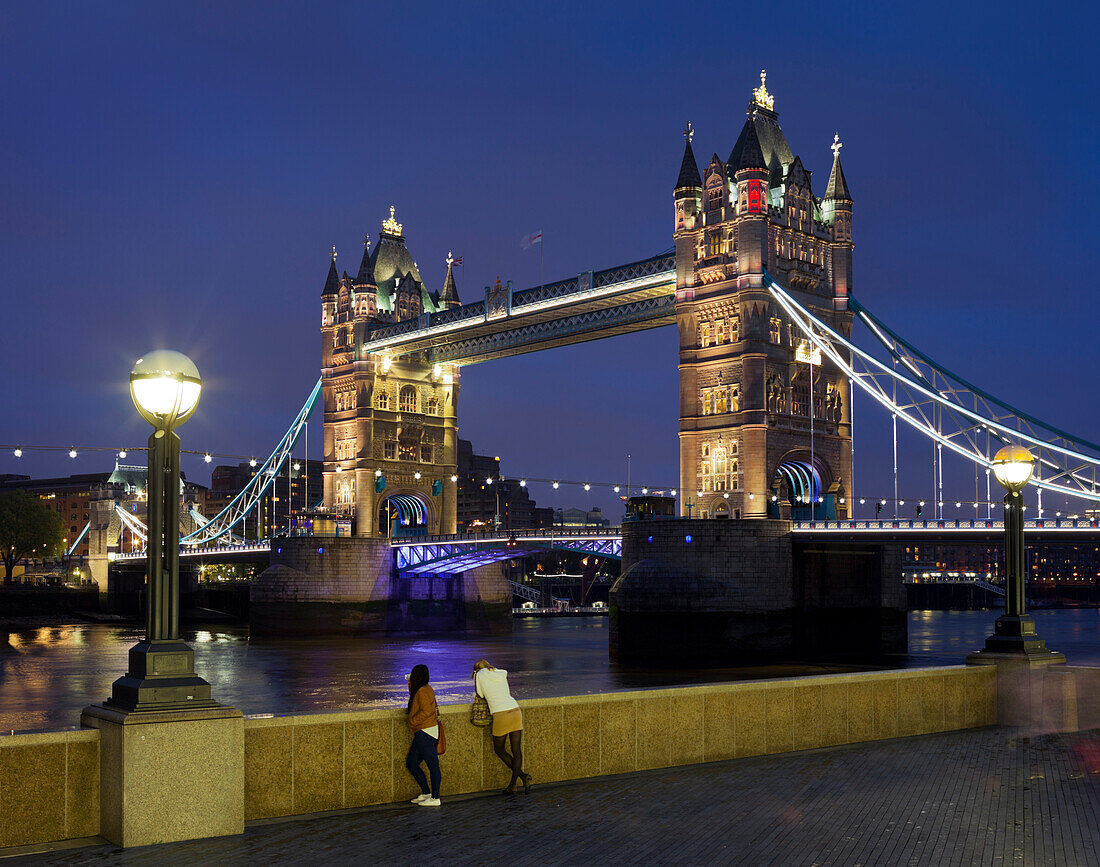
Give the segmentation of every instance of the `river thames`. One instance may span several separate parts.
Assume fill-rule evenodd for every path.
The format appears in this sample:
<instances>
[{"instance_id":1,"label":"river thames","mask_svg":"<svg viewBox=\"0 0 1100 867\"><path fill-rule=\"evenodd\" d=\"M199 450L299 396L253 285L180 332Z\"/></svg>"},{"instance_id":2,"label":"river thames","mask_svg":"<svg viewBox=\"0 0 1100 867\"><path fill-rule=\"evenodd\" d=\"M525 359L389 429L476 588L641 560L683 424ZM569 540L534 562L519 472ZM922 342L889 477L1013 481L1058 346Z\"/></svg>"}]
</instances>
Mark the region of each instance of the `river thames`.
<instances>
[{"instance_id":1,"label":"river thames","mask_svg":"<svg viewBox=\"0 0 1100 867\"><path fill-rule=\"evenodd\" d=\"M403 676L417 663L427 664L441 702L470 701L472 663L483 656L508 671L513 693L520 699L701 683L859 670L851 666L789 665L750 668L656 669L620 666L608 660L608 622L606 617L516 619L514 633L500 636L304 641L250 641L246 626L184 631L195 652L196 670L212 684L214 699L250 714L288 714L347 708L398 706L408 699ZM81 707L102 701L109 693L111 682L126 671L128 649L144 635L137 625L74 624L15 631L0 656L0 731L23 731L77 726ZM980 649L999 612L991 611L914 611L909 613L909 655L886 661L888 667L961 664L969 651ZM1052 649L1064 651L1070 664L1100 665L1100 611L1093 608L1035 610L1038 631Z\"/></svg>"}]
</instances>

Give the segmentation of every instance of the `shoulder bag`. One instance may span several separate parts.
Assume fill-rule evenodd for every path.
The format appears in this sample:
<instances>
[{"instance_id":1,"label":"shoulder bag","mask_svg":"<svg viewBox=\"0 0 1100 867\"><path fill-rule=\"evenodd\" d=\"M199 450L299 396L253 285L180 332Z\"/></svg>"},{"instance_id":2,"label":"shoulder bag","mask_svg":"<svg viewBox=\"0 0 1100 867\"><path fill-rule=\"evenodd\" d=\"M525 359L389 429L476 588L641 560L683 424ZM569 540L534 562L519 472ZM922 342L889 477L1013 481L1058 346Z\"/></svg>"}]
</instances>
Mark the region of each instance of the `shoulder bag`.
<instances>
[{"instance_id":1,"label":"shoulder bag","mask_svg":"<svg viewBox=\"0 0 1100 867\"><path fill-rule=\"evenodd\" d=\"M446 741L444 727L441 719L437 716L437 721L439 736L436 745L436 751L437 755L444 755L446 751Z\"/></svg>"},{"instance_id":2,"label":"shoulder bag","mask_svg":"<svg viewBox=\"0 0 1100 867\"><path fill-rule=\"evenodd\" d=\"M475 694L474 700L472 704L470 716L470 721L474 726L484 727L492 724L492 716L486 699L479 694Z\"/></svg>"}]
</instances>

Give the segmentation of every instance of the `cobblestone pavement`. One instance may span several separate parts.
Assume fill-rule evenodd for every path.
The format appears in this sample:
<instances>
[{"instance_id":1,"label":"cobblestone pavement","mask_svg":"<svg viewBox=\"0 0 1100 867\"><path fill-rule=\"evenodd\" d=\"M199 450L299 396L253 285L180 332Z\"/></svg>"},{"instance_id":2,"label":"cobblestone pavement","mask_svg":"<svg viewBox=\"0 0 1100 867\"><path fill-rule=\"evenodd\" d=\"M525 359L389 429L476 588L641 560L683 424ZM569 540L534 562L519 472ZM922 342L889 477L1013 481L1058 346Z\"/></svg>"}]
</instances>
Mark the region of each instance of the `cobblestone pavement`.
<instances>
[{"instance_id":1,"label":"cobblestone pavement","mask_svg":"<svg viewBox=\"0 0 1100 867\"><path fill-rule=\"evenodd\" d=\"M1013 731L994 728L707 764L535 788L533 794L446 799L439 809L399 805L250 826L242 836L126 850L103 844L15 860L40 864L467 864L718 863L803 865L1100 864L1100 767L1095 758L1100 731L1071 736L1017 737Z\"/></svg>"}]
</instances>

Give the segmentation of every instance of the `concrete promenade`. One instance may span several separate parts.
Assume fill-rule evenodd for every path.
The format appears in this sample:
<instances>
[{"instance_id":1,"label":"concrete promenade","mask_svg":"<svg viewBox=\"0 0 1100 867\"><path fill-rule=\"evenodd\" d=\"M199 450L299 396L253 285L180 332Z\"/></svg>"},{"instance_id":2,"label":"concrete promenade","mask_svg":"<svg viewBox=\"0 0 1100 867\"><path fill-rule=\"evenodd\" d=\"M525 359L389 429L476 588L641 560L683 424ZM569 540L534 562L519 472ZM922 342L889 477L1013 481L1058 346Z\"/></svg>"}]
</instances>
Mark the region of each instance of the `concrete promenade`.
<instances>
[{"instance_id":1,"label":"concrete promenade","mask_svg":"<svg viewBox=\"0 0 1100 867\"><path fill-rule=\"evenodd\" d=\"M1100 732L1024 737L1009 728L986 728L651 771L536 787L532 795L448 797L440 809L397 805L253 824L241 836L125 850L94 844L15 859L14 863L191 865L196 864L479 864L706 863L838 865L912 864L927 865L1100 865L1100 752Z\"/></svg>"}]
</instances>

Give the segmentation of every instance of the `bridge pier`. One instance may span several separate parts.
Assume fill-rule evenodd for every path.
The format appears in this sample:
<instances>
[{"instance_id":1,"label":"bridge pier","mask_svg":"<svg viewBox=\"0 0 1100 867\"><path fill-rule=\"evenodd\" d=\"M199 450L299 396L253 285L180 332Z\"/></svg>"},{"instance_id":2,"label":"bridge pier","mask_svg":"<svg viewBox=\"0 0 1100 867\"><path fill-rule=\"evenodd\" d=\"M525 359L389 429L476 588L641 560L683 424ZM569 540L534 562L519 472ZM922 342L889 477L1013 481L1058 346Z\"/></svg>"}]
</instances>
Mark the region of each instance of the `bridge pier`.
<instances>
[{"instance_id":1,"label":"bridge pier","mask_svg":"<svg viewBox=\"0 0 1100 867\"><path fill-rule=\"evenodd\" d=\"M610 593L610 657L622 663L653 664L731 665L781 661L870 660L907 649L906 594L901 579L900 549L889 544L796 541L789 522L776 520L678 520L632 522L623 526L623 572Z\"/></svg>"},{"instance_id":2,"label":"bridge pier","mask_svg":"<svg viewBox=\"0 0 1100 867\"><path fill-rule=\"evenodd\" d=\"M280 540L271 550L271 566L253 581L250 596L250 626L253 637L421 634L464 632L495 633L511 631L511 589L498 562L454 574L400 575L394 567L393 550L388 539L356 537L303 537Z\"/></svg>"}]
</instances>

